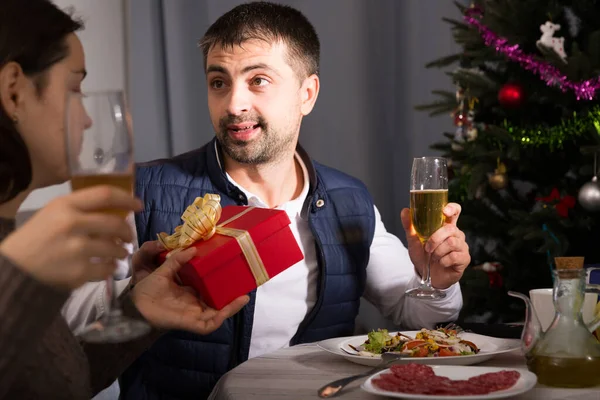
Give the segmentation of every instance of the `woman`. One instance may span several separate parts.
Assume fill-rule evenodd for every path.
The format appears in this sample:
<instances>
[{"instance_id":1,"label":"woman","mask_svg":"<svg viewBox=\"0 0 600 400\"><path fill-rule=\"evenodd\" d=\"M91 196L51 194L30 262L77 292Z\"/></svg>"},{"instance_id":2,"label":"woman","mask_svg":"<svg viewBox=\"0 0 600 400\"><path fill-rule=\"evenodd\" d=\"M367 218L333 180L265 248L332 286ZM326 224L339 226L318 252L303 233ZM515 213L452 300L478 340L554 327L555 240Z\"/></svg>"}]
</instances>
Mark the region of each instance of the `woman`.
<instances>
[{"instance_id":1,"label":"woman","mask_svg":"<svg viewBox=\"0 0 600 400\"><path fill-rule=\"evenodd\" d=\"M47 0L0 0L0 365L0 398L17 398L88 399L113 381L158 335L158 330L182 329L205 335L219 327L224 320L239 310L249 300L245 295L220 311L207 309L189 289L178 286L174 278L178 267L193 256L194 250L181 252L150 274L140 274L135 286L122 295L125 313L144 318L157 329L151 336L132 342L116 345L92 345L78 342L60 315L60 309L70 292L87 281L104 279L115 270L115 260L125 257L126 251L114 242L116 237L127 243L132 240L132 231L123 219L97 212L105 207L137 212L141 204L127 193L111 187L97 187L76 192L53 201L33 216L22 228L14 230L14 218L21 203L32 190L66 181L68 177L64 144L64 111L67 93L80 91L85 72L83 48L75 34L82 26ZM161 249L155 242L143 246L134 257L134 268L143 269ZM107 260L103 263L89 262L91 258Z\"/></svg>"}]
</instances>

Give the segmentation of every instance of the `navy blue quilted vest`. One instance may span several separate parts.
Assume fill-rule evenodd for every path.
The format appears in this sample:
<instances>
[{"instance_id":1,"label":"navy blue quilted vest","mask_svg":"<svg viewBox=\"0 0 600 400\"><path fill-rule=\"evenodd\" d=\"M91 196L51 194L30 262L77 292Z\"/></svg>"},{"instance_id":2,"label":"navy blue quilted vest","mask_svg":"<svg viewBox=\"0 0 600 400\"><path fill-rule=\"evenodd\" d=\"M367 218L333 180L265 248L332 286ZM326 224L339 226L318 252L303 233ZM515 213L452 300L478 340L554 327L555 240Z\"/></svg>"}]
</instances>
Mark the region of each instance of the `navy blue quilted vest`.
<instances>
[{"instance_id":1,"label":"navy blue quilted vest","mask_svg":"<svg viewBox=\"0 0 600 400\"><path fill-rule=\"evenodd\" d=\"M358 180L333 169L312 162L299 145L298 152L306 164L310 177L310 190L302 212L303 218L307 218L316 242L320 275L317 292L318 299L313 309L306 317L292 340L291 345L353 334L355 321L366 279L366 268L375 225L373 202L365 186ZM220 376L248 358L253 319L255 296L253 291L250 301L241 312L226 321L218 330L207 336L203 336L177 331L164 335L121 376L121 398L133 400L200 399L207 398ZM144 202L146 208L135 217L140 243L155 239L158 232L171 232L180 222L181 212L198 197L208 193L219 193L223 205L248 204L245 195L228 181L218 162L217 147L214 140L202 148L167 160L160 160L138 166L137 174L136 193Z\"/></svg>"}]
</instances>

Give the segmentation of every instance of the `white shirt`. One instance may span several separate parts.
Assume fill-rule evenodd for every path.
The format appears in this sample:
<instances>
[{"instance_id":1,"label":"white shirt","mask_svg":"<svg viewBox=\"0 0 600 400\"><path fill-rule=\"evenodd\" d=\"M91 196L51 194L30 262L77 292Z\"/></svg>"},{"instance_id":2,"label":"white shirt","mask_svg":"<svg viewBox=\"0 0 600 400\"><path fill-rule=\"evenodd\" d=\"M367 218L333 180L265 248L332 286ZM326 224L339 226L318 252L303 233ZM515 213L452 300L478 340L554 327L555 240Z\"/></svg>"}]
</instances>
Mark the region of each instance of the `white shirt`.
<instances>
[{"instance_id":1,"label":"white shirt","mask_svg":"<svg viewBox=\"0 0 600 400\"><path fill-rule=\"evenodd\" d=\"M305 316L311 311L317 300L316 291L319 277L315 241L307 222L301 218L301 210L309 191L309 181L306 167L300 157L296 153L296 159L302 168L304 179L304 186L300 196L276 208L286 211L291 222L290 227L305 258L257 288L249 359L288 346ZM376 227L370 250L370 257L367 269L367 279L364 297L379 309L383 316L390 319L397 325L412 329L432 328L435 323L456 319L462 306L462 297L459 284L455 284L446 290L446 298L437 300L421 300L407 297L403 293L410 288L417 287L420 281L410 260L407 249L397 237L386 231L379 212L375 206ZM227 174L229 181L235 185L247 196L249 206L267 207L266 203L257 196L246 190Z\"/></svg>"}]
</instances>

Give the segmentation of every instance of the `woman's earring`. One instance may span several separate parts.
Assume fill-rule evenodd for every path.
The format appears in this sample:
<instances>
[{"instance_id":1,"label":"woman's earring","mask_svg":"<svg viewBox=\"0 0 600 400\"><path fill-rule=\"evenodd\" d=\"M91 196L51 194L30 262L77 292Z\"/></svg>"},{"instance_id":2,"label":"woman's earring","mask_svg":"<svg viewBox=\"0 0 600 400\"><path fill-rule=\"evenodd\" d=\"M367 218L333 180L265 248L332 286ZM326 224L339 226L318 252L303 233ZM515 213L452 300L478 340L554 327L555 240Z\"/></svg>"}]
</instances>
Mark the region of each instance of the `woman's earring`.
<instances>
[{"instance_id":1,"label":"woman's earring","mask_svg":"<svg viewBox=\"0 0 600 400\"><path fill-rule=\"evenodd\" d=\"M19 120L17 115L15 113L12 118L13 123L16 124L17 124Z\"/></svg>"}]
</instances>

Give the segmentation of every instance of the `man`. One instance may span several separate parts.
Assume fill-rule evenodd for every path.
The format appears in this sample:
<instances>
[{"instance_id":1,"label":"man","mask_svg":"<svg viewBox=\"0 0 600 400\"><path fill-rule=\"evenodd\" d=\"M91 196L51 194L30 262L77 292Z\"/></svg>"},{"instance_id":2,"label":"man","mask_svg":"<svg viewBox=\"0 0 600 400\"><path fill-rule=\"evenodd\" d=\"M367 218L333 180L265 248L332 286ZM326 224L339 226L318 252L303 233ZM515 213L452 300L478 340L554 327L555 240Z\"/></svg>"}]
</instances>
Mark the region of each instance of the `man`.
<instances>
[{"instance_id":1,"label":"man","mask_svg":"<svg viewBox=\"0 0 600 400\"><path fill-rule=\"evenodd\" d=\"M292 222L291 228L306 258L255 290L248 305L213 334L204 337L176 332L166 334L122 376L122 396L127 399L197 399L207 397L221 375L245 360L290 345L352 334L362 295L397 324L410 328L428 327L456 318L462 303L458 281L470 260L464 234L455 227L461 206L450 203L444 210L448 222L431 237L424 250L412 229L408 210L403 210L401 218L408 237L408 251L397 238L387 232L365 186L356 179L312 161L298 143L301 119L311 112L319 92L319 40L313 27L300 12L290 7L262 2L239 5L221 17L209 28L200 44L204 55L210 117L217 137L200 149L166 160L161 160L140 166L137 172L137 194L144 200L146 209L135 217L140 241L154 240L158 231L172 232L185 208L197 197L209 193L219 193L223 205L245 204L286 210ZM444 300L418 300L404 296L405 290L418 285L420 279L414 270L423 271L428 254L432 254L432 283L447 292Z\"/></svg>"}]
</instances>

